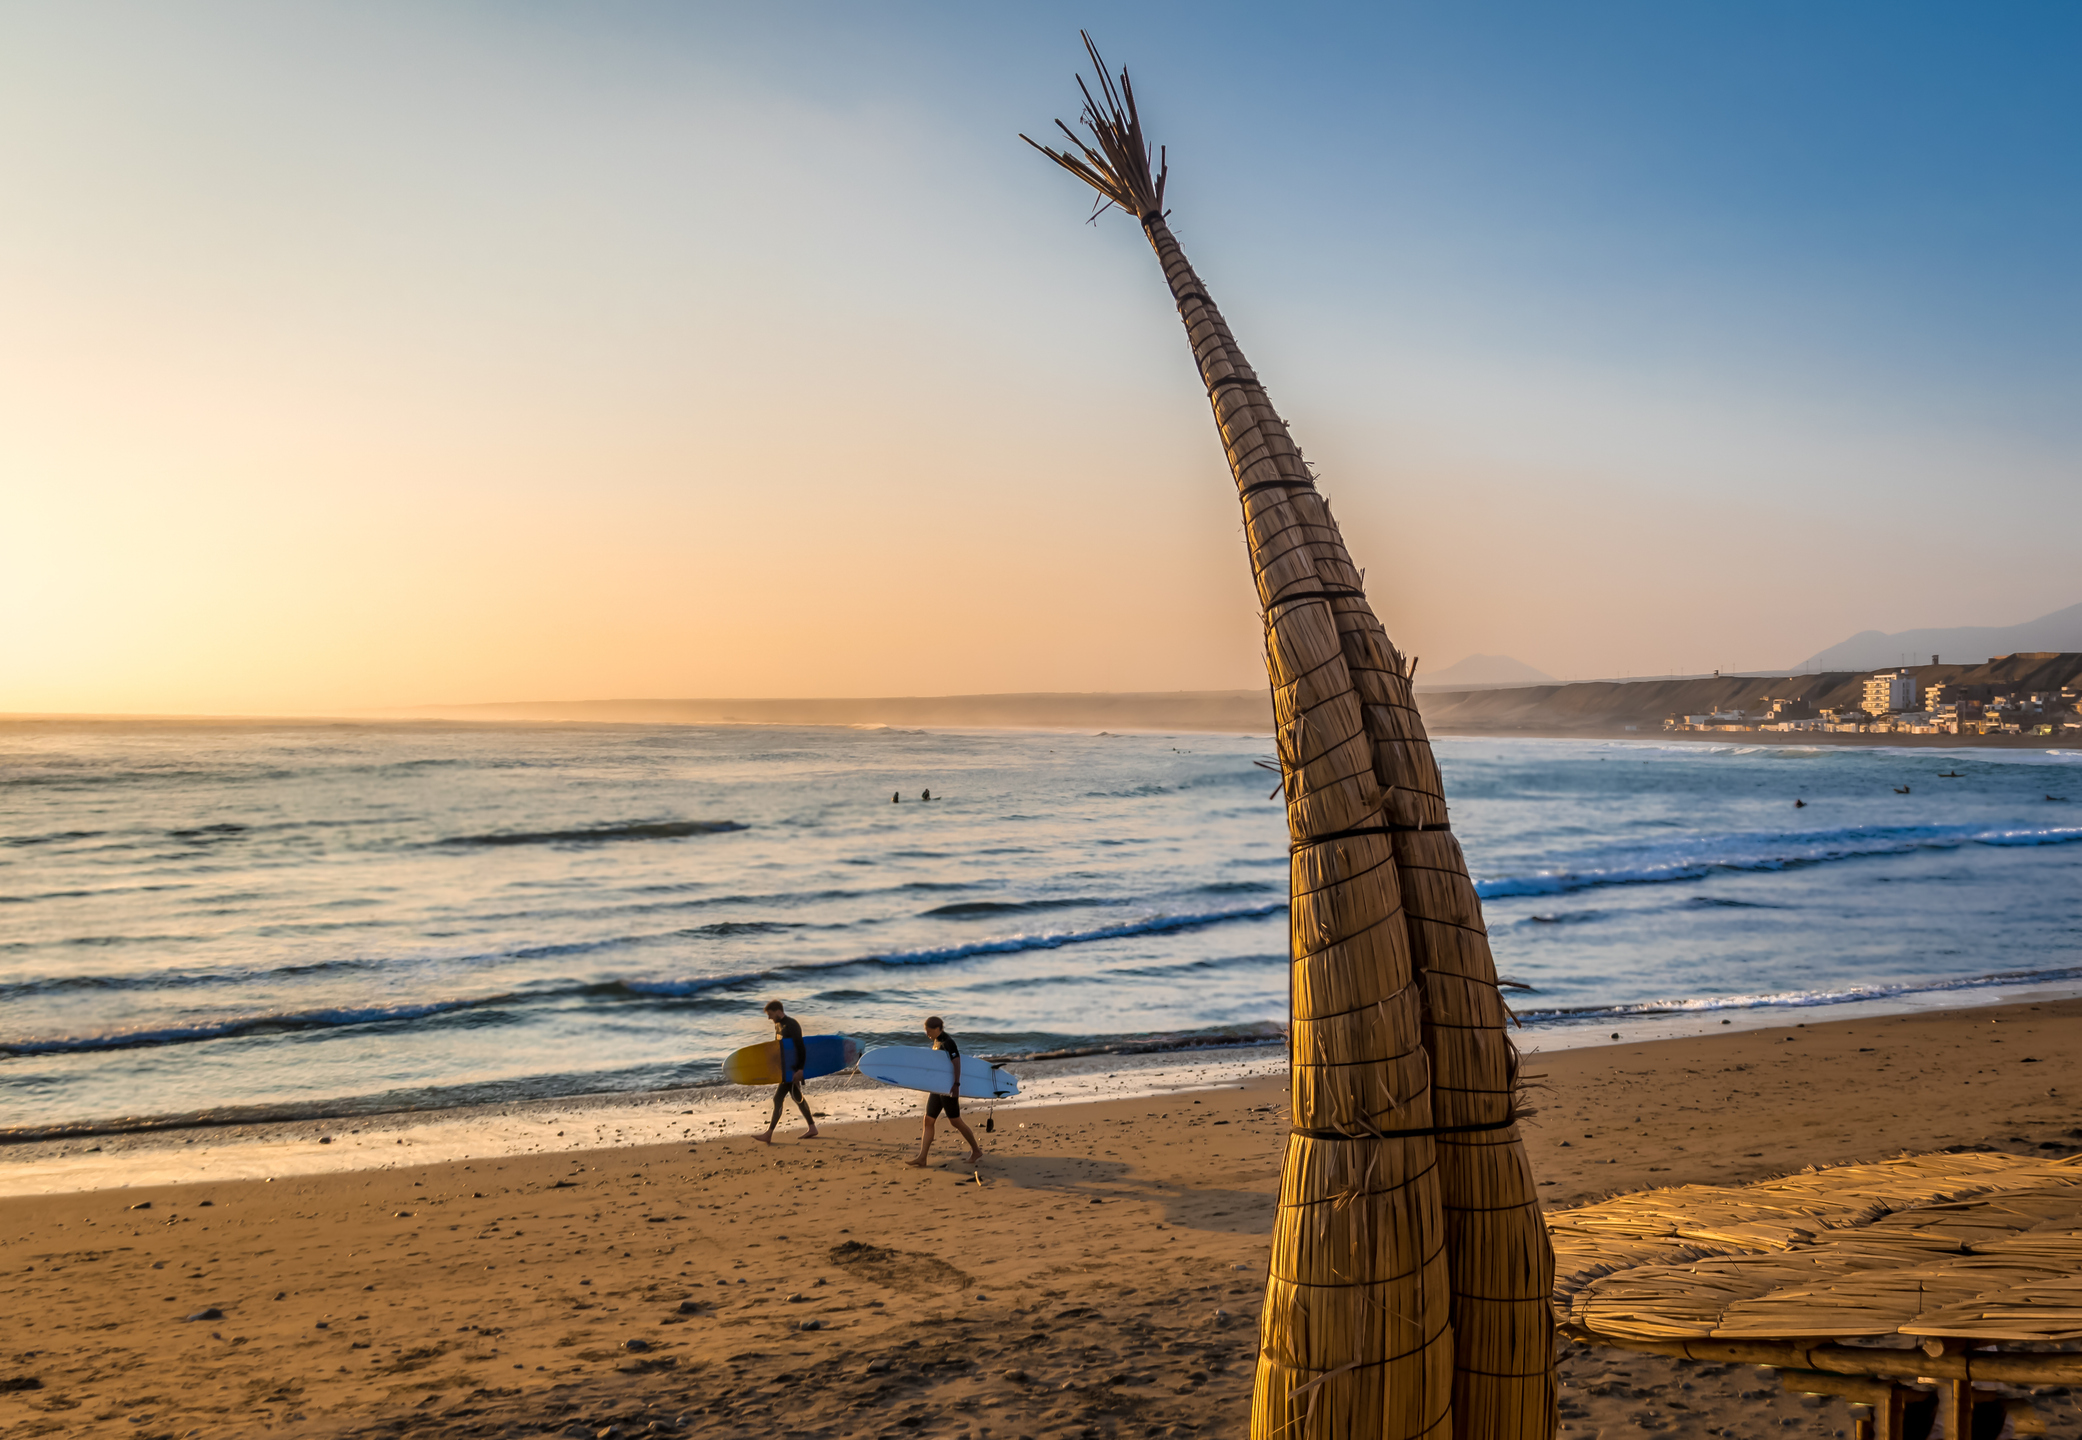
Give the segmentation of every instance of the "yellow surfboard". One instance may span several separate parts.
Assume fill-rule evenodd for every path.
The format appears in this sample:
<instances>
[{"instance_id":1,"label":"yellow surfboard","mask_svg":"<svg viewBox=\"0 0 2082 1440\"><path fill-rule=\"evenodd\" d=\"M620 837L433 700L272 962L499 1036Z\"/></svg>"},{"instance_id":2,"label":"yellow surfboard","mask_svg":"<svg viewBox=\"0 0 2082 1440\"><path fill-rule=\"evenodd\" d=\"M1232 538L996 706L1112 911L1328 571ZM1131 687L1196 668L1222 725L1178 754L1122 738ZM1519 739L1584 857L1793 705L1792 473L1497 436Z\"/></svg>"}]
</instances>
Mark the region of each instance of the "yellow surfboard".
<instances>
[{"instance_id":1,"label":"yellow surfboard","mask_svg":"<svg viewBox=\"0 0 2082 1440\"><path fill-rule=\"evenodd\" d=\"M780 1040L741 1048L729 1055L723 1063L723 1077L730 1083L742 1085L775 1085L783 1082ZM803 1037L807 1053L804 1078L809 1079L840 1072L852 1067L859 1058L859 1046L851 1037L835 1034Z\"/></svg>"}]
</instances>

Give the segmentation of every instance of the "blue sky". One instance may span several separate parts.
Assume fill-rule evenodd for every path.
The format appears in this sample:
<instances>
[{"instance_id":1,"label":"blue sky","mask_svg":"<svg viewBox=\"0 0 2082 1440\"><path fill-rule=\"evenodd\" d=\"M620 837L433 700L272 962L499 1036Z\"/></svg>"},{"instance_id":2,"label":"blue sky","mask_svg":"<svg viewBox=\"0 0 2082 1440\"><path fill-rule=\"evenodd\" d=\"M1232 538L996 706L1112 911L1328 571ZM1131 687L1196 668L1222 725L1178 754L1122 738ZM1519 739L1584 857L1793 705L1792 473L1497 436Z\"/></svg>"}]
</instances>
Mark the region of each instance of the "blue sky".
<instances>
[{"instance_id":1,"label":"blue sky","mask_svg":"<svg viewBox=\"0 0 2082 1440\"><path fill-rule=\"evenodd\" d=\"M1256 626L1215 440L1160 279L1133 225L1105 216L1013 138L1071 114L1080 24L1135 75L1150 130L1170 147L1173 223L1332 492L1390 633L1438 667L1479 650L1574 676L1787 665L1860 629L2015 622L2081 599L2082 348L2075 255L2082 252L2082 18L2058 6L1141 6L236 5L18 5L0 20L0 472L18 522L0 544L0 600L32 621L0 641L0 709L309 709L476 699L1221 687L1257 683Z\"/></svg>"}]
</instances>

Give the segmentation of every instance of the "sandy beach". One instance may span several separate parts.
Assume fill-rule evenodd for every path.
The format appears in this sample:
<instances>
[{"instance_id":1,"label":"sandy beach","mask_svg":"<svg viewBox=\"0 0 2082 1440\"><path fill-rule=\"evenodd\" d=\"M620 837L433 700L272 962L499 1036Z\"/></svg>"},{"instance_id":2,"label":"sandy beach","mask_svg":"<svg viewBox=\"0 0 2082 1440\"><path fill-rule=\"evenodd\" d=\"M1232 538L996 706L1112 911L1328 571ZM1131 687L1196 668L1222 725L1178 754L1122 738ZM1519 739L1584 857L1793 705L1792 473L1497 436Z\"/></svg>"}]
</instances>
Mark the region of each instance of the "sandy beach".
<instances>
[{"instance_id":1,"label":"sandy beach","mask_svg":"<svg viewBox=\"0 0 2082 1440\"><path fill-rule=\"evenodd\" d=\"M0 15L0 258L33 281L0 303L0 472L9 478L0 693L0 1440L635 1440L1785 1440L2082 1438L2082 454L2071 252L2082 16L2075 6L1249 6L452 5L44 4Z\"/></svg>"},{"instance_id":2,"label":"sandy beach","mask_svg":"<svg viewBox=\"0 0 2082 1440\"><path fill-rule=\"evenodd\" d=\"M640 1433L831 1436L1240 1436L1247 1433L1256 1318L1286 1116L1277 1057L1226 1055L1205 1063L1146 1056L1138 1074L1084 1069L1048 1102L999 1107L976 1174L944 1128L931 1170L909 1170L916 1118L838 1118L816 1140L662 1137L625 1123L623 1144L427 1160L374 1121L358 1158L326 1173L115 1186L114 1177L0 1200L0 1264L12 1276L0 1350L0 1423L9 1435L496 1435ZM1753 1180L1805 1167L1965 1145L2049 1156L2082 1148L2070 1086L2082 1053L2082 1000L2037 1003L1603 1044L1532 1057L1540 1112L1527 1126L1528 1147L1552 1209L1643 1186ZM1569 1347L1562 1355L1565 1434L1849 1432L1842 1405L1783 1395L1770 1373ZM148 1173L169 1173L167 1155L204 1136L157 1136L133 1157ZM2075 1433L2074 1397L2038 1397L2054 1434Z\"/></svg>"}]
</instances>

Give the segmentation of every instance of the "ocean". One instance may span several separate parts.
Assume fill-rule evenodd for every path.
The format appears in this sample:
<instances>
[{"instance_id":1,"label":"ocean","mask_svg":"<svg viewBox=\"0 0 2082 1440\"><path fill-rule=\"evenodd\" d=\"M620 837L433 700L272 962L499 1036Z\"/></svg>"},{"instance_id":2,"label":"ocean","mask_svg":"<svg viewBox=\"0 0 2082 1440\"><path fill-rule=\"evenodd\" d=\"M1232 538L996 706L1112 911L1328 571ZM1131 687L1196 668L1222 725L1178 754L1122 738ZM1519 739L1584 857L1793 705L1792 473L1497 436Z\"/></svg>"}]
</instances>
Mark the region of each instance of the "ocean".
<instances>
[{"instance_id":1,"label":"ocean","mask_svg":"<svg viewBox=\"0 0 2082 1440\"><path fill-rule=\"evenodd\" d=\"M0 727L0 1136L195 1118L293 1118L715 1083L729 1050L771 1037L759 1007L780 997L813 1033L841 1030L867 1043L915 1043L925 1014L941 1014L969 1052L1014 1057L1077 1051L1179 1049L1277 1039L1285 1010L1286 844L1268 737L824 728L133 723ZM2082 753L1450 738L1437 740L1456 832L1467 850L1524 1039L1646 1013L1796 1011L2082 981Z\"/></svg>"}]
</instances>

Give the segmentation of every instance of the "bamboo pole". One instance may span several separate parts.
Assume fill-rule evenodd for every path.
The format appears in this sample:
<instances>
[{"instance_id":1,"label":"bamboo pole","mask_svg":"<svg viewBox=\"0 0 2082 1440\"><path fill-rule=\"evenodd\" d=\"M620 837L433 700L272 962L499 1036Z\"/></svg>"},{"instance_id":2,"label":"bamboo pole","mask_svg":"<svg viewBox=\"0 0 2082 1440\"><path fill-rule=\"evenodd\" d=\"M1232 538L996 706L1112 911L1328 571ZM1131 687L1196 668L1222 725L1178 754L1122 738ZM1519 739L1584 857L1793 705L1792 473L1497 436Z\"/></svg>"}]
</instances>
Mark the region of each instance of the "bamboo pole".
<instances>
[{"instance_id":1,"label":"bamboo pole","mask_svg":"<svg viewBox=\"0 0 2082 1440\"><path fill-rule=\"evenodd\" d=\"M1153 165L1125 70L1116 90L1088 37L1101 97L1084 88L1090 144L1059 123L1075 153L1035 146L1140 221L1178 307L1236 484L1261 611L1292 851L1290 941L1293 1131L1287 1143L1262 1326L1252 1434L1262 1440L1361 1436L1544 1440L1554 1432L1552 1255L1513 1113L1516 1065L1476 896L1448 822L1440 777L1410 691L1411 669L1373 613L1333 516L1292 438L1166 221L1162 156Z\"/></svg>"}]
</instances>

